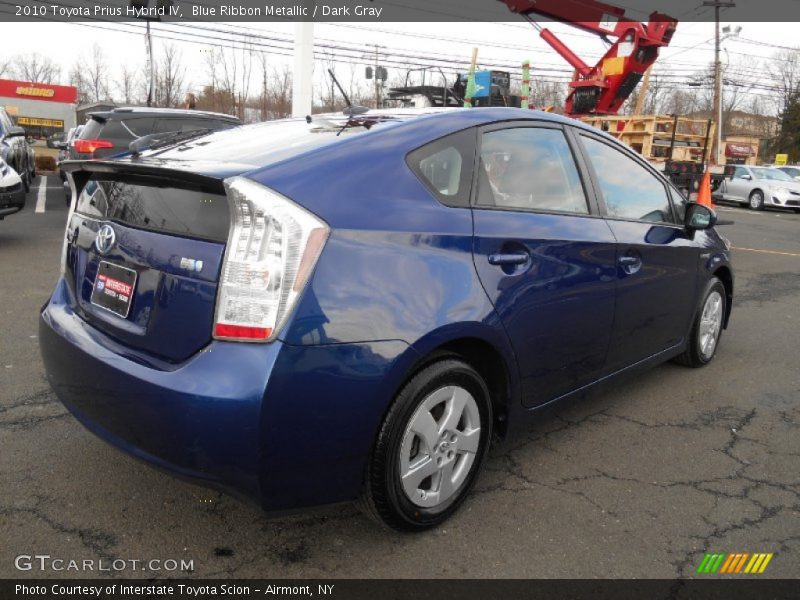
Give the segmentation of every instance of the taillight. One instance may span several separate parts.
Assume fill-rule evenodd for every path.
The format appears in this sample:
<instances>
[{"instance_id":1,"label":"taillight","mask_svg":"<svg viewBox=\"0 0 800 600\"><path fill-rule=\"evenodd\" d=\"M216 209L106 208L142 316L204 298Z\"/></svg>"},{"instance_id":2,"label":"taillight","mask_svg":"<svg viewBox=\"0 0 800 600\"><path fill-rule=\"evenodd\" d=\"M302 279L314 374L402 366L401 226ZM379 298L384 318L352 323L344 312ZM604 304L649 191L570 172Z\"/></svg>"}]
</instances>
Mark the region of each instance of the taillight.
<instances>
[{"instance_id":1,"label":"taillight","mask_svg":"<svg viewBox=\"0 0 800 600\"><path fill-rule=\"evenodd\" d=\"M327 225L317 217L279 194L251 180L241 177L235 177L225 182L231 217L231 222L219 286L213 335L218 339L245 341L268 341L274 338L291 312L311 273L321 252L329 232Z\"/></svg>"},{"instance_id":2,"label":"taillight","mask_svg":"<svg viewBox=\"0 0 800 600\"><path fill-rule=\"evenodd\" d=\"M113 144L111 141L99 139L77 139L73 141L73 146L78 153L85 154L93 154L96 150L104 148L113 148Z\"/></svg>"}]
</instances>

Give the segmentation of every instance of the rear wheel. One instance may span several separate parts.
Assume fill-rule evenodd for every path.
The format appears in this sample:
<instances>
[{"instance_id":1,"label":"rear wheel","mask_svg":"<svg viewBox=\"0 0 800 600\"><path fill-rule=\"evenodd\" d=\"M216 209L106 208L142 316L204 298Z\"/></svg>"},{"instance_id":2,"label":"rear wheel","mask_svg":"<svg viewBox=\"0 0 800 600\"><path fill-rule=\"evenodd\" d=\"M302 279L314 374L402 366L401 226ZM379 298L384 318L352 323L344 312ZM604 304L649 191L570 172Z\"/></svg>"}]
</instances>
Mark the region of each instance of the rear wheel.
<instances>
[{"instance_id":1,"label":"rear wheel","mask_svg":"<svg viewBox=\"0 0 800 600\"><path fill-rule=\"evenodd\" d=\"M492 412L488 390L481 376L469 365L458 359L445 359L430 365L414 376L399 393L389 411L381 428L367 468L363 504L368 514L388 526L398 530L419 531L440 525L456 511L473 485L486 455L492 424Z\"/></svg>"},{"instance_id":2,"label":"rear wheel","mask_svg":"<svg viewBox=\"0 0 800 600\"><path fill-rule=\"evenodd\" d=\"M705 366L714 358L722 332L722 328L726 312L726 292L723 284L718 278L714 277L707 284L690 336L686 349L683 354L676 358L676 362L694 368Z\"/></svg>"},{"instance_id":3,"label":"rear wheel","mask_svg":"<svg viewBox=\"0 0 800 600\"><path fill-rule=\"evenodd\" d=\"M749 207L754 210L762 210L764 203L764 197L763 193L759 190L754 190L749 197Z\"/></svg>"}]
</instances>

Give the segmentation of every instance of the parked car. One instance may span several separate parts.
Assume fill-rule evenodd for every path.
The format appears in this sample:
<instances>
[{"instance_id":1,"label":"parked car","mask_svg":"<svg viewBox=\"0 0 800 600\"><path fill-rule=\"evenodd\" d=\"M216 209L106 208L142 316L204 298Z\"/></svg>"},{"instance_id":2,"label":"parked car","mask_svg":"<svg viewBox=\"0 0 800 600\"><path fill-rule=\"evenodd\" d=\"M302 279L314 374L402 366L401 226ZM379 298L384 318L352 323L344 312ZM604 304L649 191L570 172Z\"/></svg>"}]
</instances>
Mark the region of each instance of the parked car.
<instances>
[{"instance_id":1,"label":"parked car","mask_svg":"<svg viewBox=\"0 0 800 600\"><path fill-rule=\"evenodd\" d=\"M0 106L0 158L20 175L25 193L30 189L30 184L35 174L35 163L33 159L33 153L26 138L26 131L21 127L15 126L4 108Z\"/></svg>"},{"instance_id":2,"label":"parked car","mask_svg":"<svg viewBox=\"0 0 800 600\"><path fill-rule=\"evenodd\" d=\"M57 158L57 163L59 167L59 174L63 182L66 183L66 174L61 168L61 164L64 160L68 160L69 154L68 150L75 137L79 135L84 125L79 125L68 130L63 141L55 142L55 147L59 150ZM68 190L68 185L66 189Z\"/></svg>"},{"instance_id":3,"label":"parked car","mask_svg":"<svg viewBox=\"0 0 800 600\"><path fill-rule=\"evenodd\" d=\"M87 121L68 149L68 159L73 160L78 159L101 158L128 152L130 143L137 138L156 133L168 133L176 131L207 130L225 129L241 125L241 121L237 118L226 114L190 110L176 109L136 108L116 108L109 111L90 113Z\"/></svg>"},{"instance_id":4,"label":"parked car","mask_svg":"<svg viewBox=\"0 0 800 600\"><path fill-rule=\"evenodd\" d=\"M175 132L185 132L197 130L208 130L215 131L238 126L242 123L238 118L225 114L192 110L132 107L134 108L116 108L109 111L90 113L86 123L67 147L64 160L76 160L107 157L127 153L131 142L138 138L154 134L166 135ZM71 194L67 182L64 187L68 202Z\"/></svg>"},{"instance_id":5,"label":"parked car","mask_svg":"<svg viewBox=\"0 0 800 600\"><path fill-rule=\"evenodd\" d=\"M52 134L46 138L46 144L48 148L55 149L60 148L60 144L64 143L66 140L69 132L61 131ZM69 131L75 130L72 127Z\"/></svg>"},{"instance_id":6,"label":"parked car","mask_svg":"<svg viewBox=\"0 0 800 600\"><path fill-rule=\"evenodd\" d=\"M777 168L771 167L754 167L743 165L738 165L731 179L725 179L714 193L715 198L735 202L755 210L761 210L766 206L792 209L796 212L800 212L800 182L795 181L792 176Z\"/></svg>"},{"instance_id":7,"label":"parked car","mask_svg":"<svg viewBox=\"0 0 800 600\"><path fill-rule=\"evenodd\" d=\"M796 166L779 166L777 168L791 177L796 181L800 181L800 167Z\"/></svg>"},{"instance_id":8,"label":"parked car","mask_svg":"<svg viewBox=\"0 0 800 600\"><path fill-rule=\"evenodd\" d=\"M23 209L25 205L26 195L22 180L18 173L13 169L0 157L0 220Z\"/></svg>"},{"instance_id":9,"label":"parked car","mask_svg":"<svg viewBox=\"0 0 800 600\"><path fill-rule=\"evenodd\" d=\"M48 380L65 406L93 433L147 462L251 499L270 511L361 499L368 512L391 527L416 531L440 524L458 508L473 485L492 439L508 439L539 417L541 409L670 359L698 368L712 361L729 318L733 291L730 244L716 232L714 211L686 200L661 174L616 139L577 121L542 112L505 108L395 113L376 111L347 118L317 117L269 122L215 133L111 161L83 161L67 165L76 195L68 221L60 278L40 320L40 345Z\"/></svg>"}]
</instances>

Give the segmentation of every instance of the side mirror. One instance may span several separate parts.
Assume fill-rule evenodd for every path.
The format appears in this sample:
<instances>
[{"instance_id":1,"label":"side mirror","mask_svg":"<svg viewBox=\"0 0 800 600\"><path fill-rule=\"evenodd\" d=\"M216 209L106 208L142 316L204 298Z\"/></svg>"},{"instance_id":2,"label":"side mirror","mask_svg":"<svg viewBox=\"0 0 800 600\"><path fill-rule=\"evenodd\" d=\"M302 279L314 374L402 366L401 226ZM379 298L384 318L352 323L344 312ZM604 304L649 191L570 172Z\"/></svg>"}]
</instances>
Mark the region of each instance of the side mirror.
<instances>
[{"instance_id":1,"label":"side mirror","mask_svg":"<svg viewBox=\"0 0 800 600\"><path fill-rule=\"evenodd\" d=\"M62 150L66 150L68 148L68 144L66 142L60 141L55 141L57 142L53 142L53 147L56 149Z\"/></svg>"},{"instance_id":2,"label":"side mirror","mask_svg":"<svg viewBox=\"0 0 800 600\"><path fill-rule=\"evenodd\" d=\"M7 137L24 137L26 134L25 129L19 126L10 127L8 132Z\"/></svg>"},{"instance_id":3,"label":"side mirror","mask_svg":"<svg viewBox=\"0 0 800 600\"><path fill-rule=\"evenodd\" d=\"M717 224L717 215L712 209L704 205L697 204L696 202L689 202L686 207L684 223L686 230L690 232L708 229Z\"/></svg>"},{"instance_id":4,"label":"side mirror","mask_svg":"<svg viewBox=\"0 0 800 600\"><path fill-rule=\"evenodd\" d=\"M748 181L752 180L752 176L748 174L745 174L740 177L740 178Z\"/></svg>"}]
</instances>

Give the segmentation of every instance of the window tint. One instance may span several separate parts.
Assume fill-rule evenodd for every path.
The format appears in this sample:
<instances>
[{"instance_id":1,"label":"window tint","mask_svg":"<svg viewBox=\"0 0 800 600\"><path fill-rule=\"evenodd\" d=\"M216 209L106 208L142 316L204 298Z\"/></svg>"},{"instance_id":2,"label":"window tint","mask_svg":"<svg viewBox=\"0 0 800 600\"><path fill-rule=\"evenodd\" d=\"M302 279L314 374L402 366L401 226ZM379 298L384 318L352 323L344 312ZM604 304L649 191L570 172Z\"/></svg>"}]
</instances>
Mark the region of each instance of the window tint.
<instances>
[{"instance_id":1,"label":"window tint","mask_svg":"<svg viewBox=\"0 0 800 600\"><path fill-rule=\"evenodd\" d=\"M162 186L158 187L132 181L133 177L125 177L125 181L92 179L86 184L77 202L76 211L93 218L108 219L139 228L212 240L223 242L227 240L229 225L228 204L225 196L196 190Z\"/></svg>"},{"instance_id":2,"label":"window tint","mask_svg":"<svg viewBox=\"0 0 800 600\"><path fill-rule=\"evenodd\" d=\"M218 120L195 118L167 118L165 119L156 119L155 131L159 133L166 132L185 132L200 129L218 129L220 124Z\"/></svg>"},{"instance_id":3,"label":"window tint","mask_svg":"<svg viewBox=\"0 0 800 600\"><path fill-rule=\"evenodd\" d=\"M597 177L609 216L627 219L661 222L674 222L670 205L664 184L650 171L619 150L607 144L586 136L581 136Z\"/></svg>"},{"instance_id":4,"label":"window tint","mask_svg":"<svg viewBox=\"0 0 800 600\"><path fill-rule=\"evenodd\" d=\"M557 211L588 214L588 206L575 161L563 132L557 129L522 127L488 132L483 134L480 153L478 205L525 210Z\"/></svg>"},{"instance_id":5,"label":"window tint","mask_svg":"<svg viewBox=\"0 0 800 600\"><path fill-rule=\"evenodd\" d=\"M474 130L470 129L439 139L408 154L407 161L410 167L444 205L468 207L474 149Z\"/></svg>"},{"instance_id":6,"label":"window tint","mask_svg":"<svg viewBox=\"0 0 800 600\"><path fill-rule=\"evenodd\" d=\"M147 135L153 133L154 122L154 118L133 118L129 119L125 119L121 122L123 126L131 136L135 138Z\"/></svg>"}]
</instances>

